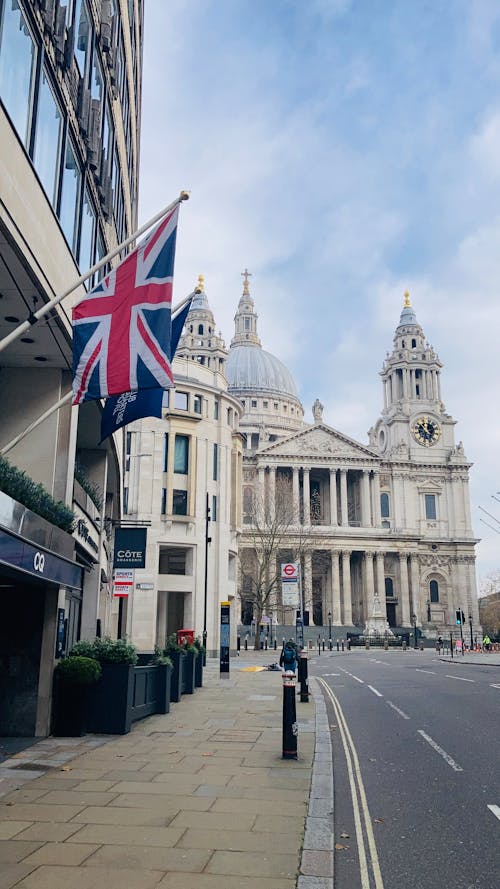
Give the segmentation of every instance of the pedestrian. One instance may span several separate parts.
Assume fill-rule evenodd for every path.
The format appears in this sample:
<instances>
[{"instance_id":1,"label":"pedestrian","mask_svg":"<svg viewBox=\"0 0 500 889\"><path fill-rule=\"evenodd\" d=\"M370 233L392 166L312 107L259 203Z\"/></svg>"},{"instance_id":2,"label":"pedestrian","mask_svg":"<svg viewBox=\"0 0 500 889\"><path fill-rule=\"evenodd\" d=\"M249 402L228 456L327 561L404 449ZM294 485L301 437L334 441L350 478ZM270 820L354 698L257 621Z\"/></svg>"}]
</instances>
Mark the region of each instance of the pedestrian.
<instances>
[{"instance_id":1,"label":"pedestrian","mask_svg":"<svg viewBox=\"0 0 500 889\"><path fill-rule=\"evenodd\" d=\"M279 662L285 671L290 671L295 673L297 667L298 655L298 650L296 644L291 637L284 645L281 652Z\"/></svg>"},{"instance_id":2,"label":"pedestrian","mask_svg":"<svg viewBox=\"0 0 500 889\"><path fill-rule=\"evenodd\" d=\"M486 633L483 639L483 645L486 651L489 652L490 650L491 642L490 637Z\"/></svg>"}]
</instances>

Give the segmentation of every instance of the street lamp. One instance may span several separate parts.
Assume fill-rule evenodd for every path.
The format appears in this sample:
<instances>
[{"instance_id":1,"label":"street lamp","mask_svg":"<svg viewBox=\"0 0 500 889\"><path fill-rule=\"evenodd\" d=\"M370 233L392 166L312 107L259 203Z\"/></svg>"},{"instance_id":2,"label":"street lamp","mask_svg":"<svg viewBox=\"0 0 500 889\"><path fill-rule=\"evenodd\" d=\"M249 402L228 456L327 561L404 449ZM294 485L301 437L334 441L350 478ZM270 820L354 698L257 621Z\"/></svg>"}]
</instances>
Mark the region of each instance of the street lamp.
<instances>
[{"instance_id":1,"label":"street lamp","mask_svg":"<svg viewBox=\"0 0 500 889\"><path fill-rule=\"evenodd\" d=\"M429 599L428 599L426 603L427 609L427 620L429 624L431 621L431 603Z\"/></svg>"},{"instance_id":2,"label":"street lamp","mask_svg":"<svg viewBox=\"0 0 500 889\"><path fill-rule=\"evenodd\" d=\"M328 616L329 634L329 647L331 651L332 649L332 616L331 612L328 612Z\"/></svg>"},{"instance_id":3,"label":"street lamp","mask_svg":"<svg viewBox=\"0 0 500 889\"><path fill-rule=\"evenodd\" d=\"M473 619L472 615L469 614L468 621L469 619L470 633L470 646L472 652L474 647L473 642Z\"/></svg>"},{"instance_id":4,"label":"street lamp","mask_svg":"<svg viewBox=\"0 0 500 889\"><path fill-rule=\"evenodd\" d=\"M205 554L204 577L204 603L203 626L202 642L204 650L203 659L203 664L206 665L207 635L207 598L208 576L208 546L211 541L211 537L209 535L210 511L209 502L209 495L207 491L206 498L206 509L205 532Z\"/></svg>"}]
</instances>

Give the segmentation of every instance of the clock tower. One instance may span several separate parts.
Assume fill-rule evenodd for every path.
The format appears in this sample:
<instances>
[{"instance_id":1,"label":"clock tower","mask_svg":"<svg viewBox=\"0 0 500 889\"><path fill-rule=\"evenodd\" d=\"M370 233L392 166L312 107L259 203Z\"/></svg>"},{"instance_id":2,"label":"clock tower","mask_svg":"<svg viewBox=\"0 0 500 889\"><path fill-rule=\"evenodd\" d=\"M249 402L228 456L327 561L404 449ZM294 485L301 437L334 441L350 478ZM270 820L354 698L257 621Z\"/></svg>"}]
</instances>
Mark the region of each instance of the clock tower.
<instances>
[{"instance_id":1,"label":"clock tower","mask_svg":"<svg viewBox=\"0 0 500 889\"><path fill-rule=\"evenodd\" d=\"M445 411L441 393L441 363L432 346L427 342L422 328L418 322L407 291L404 304L395 334L392 354L387 354L381 373L384 393L384 409L373 433L374 442L383 455L397 454L402 457L406 456L417 462L440 462L445 454L454 448L454 420Z\"/></svg>"}]
</instances>

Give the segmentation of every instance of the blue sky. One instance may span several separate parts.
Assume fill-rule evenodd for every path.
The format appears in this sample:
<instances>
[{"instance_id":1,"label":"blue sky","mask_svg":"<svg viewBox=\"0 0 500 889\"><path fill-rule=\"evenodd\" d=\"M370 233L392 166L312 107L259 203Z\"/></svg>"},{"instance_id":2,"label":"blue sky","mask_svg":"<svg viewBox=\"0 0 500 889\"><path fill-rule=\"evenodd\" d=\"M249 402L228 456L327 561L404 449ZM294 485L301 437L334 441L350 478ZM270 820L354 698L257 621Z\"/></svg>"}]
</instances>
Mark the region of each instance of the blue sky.
<instances>
[{"instance_id":1,"label":"blue sky","mask_svg":"<svg viewBox=\"0 0 500 889\"><path fill-rule=\"evenodd\" d=\"M187 187L192 199L181 208L173 302L191 290L199 273L205 274L207 295L227 345L234 331L233 318L242 288L241 272L248 266L263 346L285 361L295 378L309 423L315 397L325 404L324 421L364 443L382 408L381 363L392 342L407 287L419 320L443 362L442 389L446 408L457 420L456 434L474 465L471 474L472 516L478 538L478 576L500 567L500 536L479 520L495 523L479 510L480 505L500 519L500 505L491 498L500 488L499 355L500 299L500 8L496 0L187 0L146 0L141 161L141 222Z\"/></svg>"}]
</instances>

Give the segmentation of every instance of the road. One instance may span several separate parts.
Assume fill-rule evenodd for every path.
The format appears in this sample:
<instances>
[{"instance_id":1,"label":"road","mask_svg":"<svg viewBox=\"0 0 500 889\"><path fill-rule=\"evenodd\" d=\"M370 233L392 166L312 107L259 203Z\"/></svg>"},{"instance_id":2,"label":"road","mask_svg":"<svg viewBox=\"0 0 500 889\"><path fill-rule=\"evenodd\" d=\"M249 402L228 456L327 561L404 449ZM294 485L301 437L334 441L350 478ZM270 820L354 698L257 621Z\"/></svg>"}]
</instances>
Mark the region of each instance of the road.
<instances>
[{"instance_id":1,"label":"road","mask_svg":"<svg viewBox=\"0 0 500 889\"><path fill-rule=\"evenodd\" d=\"M410 886L427 889L500 889L500 667L446 663L429 651L396 652L373 649L367 652L327 653L309 659L309 673L319 678L327 704L332 734L335 794L335 889L399 889Z\"/></svg>"}]
</instances>

